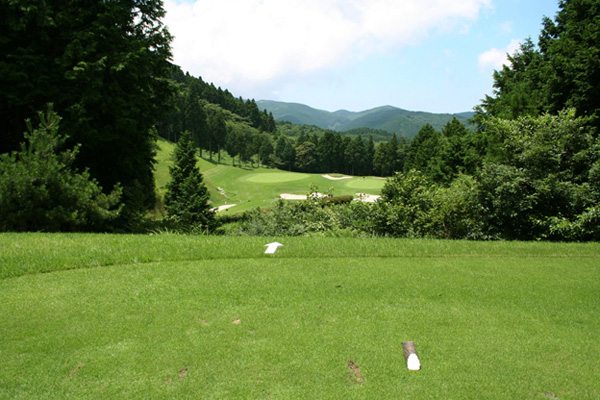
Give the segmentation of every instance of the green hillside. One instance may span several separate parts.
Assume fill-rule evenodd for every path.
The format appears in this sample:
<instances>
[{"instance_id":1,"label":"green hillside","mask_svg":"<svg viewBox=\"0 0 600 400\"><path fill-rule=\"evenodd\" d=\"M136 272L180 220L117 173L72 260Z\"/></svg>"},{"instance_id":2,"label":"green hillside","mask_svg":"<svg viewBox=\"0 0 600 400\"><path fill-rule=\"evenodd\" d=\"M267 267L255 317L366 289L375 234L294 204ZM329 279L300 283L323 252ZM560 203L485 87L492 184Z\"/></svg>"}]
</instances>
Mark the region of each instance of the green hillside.
<instances>
[{"instance_id":1,"label":"green hillside","mask_svg":"<svg viewBox=\"0 0 600 400\"><path fill-rule=\"evenodd\" d=\"M197 163L204 177L205 184L209 190L211 201L214 207L236 204L226 212L238 212L259 207L268 207L284 193L302 195L309 193L311 186L316 186L321 193L332 189L335 196L363 193L378 195L386 181L377 177L353 177L335 180L329 179L319 174L314 174L291 172L271 168L246 166L242 168L231 166L231 160L227 155L222 154L222 163L212 162L201 158ZM173 163L172 156L174 144L163 139L159 139L158 146L156 173L156 187L162 197L169 179L168 167Z\"/></svg>"},{"instance_id":2,"label":"green hillside","mask_svg":"<svg viewBox=\"0 0 600 400\"><path fill-rule=\"evenodd\" d=\"M312 125L327 129L341 132L359 128L371 128L398 134L410 138L414 137L422 126L428 123L438 131L455 116L464 124L468 124L468 119L472 117L472 113L468 112L453 114L439 114L424 112L409 111L390 106L385 106L359 112L354 112L343 110L332 112L316 109L297 103L289 103L266 100L257 101L258 107L272 113L276 121L287 121L295 124Z\"/></svg>"}]
</instances>

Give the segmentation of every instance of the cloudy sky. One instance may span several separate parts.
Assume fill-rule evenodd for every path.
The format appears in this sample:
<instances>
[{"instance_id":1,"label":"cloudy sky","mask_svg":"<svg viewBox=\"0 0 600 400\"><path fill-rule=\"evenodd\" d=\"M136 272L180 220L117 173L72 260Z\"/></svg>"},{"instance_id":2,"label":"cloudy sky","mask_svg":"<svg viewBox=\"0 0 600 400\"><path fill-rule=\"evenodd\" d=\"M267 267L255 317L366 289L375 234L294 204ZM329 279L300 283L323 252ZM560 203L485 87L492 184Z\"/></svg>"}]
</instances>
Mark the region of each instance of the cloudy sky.
<instances>
[{"instance_id":1,"label":"cloudy sky","mask_svg":"<svg viewBox=\"0 0 600 400\"><path fill-rule=\"evenodd\" d=\"M228 0L165 0L166 24L175 38L172 44L174 62L190 73L245 98L264 99L303 103L312 107L332 111L342 109L358 111L384 105L390 105L410 110L451 113L471 110L492 88L492 72L506 62L505 53L514 51L525 38L530 37L537 42L543 16L555 17L559 0Z\"/></svg>"}]
</instances>

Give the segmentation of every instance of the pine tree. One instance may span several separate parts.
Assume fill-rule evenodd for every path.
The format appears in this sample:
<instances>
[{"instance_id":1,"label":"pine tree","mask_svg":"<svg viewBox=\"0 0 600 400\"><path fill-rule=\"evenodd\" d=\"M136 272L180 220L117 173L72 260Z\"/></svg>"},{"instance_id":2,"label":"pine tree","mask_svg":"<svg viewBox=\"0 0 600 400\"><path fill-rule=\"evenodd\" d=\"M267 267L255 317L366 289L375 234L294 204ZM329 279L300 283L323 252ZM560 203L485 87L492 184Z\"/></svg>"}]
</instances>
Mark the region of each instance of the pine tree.
<instances>
[{"instance_id":1,"label":"pine tree","mask_svg":"<svg viewBox=\"0 0 600 400\"><path fill-rule=\"evenodd\" d=\"M494 73L494 92L492 96L487 96L480 106L476 108L476 121L481 121L482 117L488 115L508 119L515 119L521 116L535 116L547 112L555 115L565 108L575 108L577 116L590 117L589 124L600 128L600 63L598 62L600 53L600 2L596 0L560 0L559 10L554 20L545 17L537 46L530 40L526 40L517 52L509 57L510 63Z\"/></svg>"},{"instance_id":2,"label":"pine tree","mask_svg":"<svg viewBox=\"0 0 600 400\"><path fill-rule=\"evenodd\" d=\"M368 175L372 174L373 170L373 164L375 153L375 147L373 138L370 134L368 141L366 145L365 154L366 157L365 162L365 174Z\"/></svg>"},{"instance_id":3,"label":"pine tree","mask_svg":"<svg viewBox=\"0 0 600 400\"><path fill-rule=\"evenodd\" d=\"M69 1L57 0L14 0L0 2L0 113L3 126L0 153L18 150L25 130L24 120L35 117L35 113L49 103L54 103L55 109L62 117L61 132L69 137L69 145L81 144L75 166L82 170L87 169L106 192L119 183L123 188L124 213L134 216L154 206L155 192L153 173L155 140L149 133L167 107L174 88L168 78L172 69L170 46L171 36L161 20L165 13L162 0L110 0Z\"/></svg>"},{"instance_id":4,"label":"pine tree","mask_svg":"<svg viewBox=\"0 0 600 400\"><path fill-rule=\"evenodd\" d=\"M398 151L399 147L397 135L393 134L390 142L380 143L375 152L373 163L373 169L381 176L391 176L396 172L400 170L400 167L398 159Z\"/></svg>"},{"instance_id":5,"label":"pine tree","mask_svg":"<svg viewBox=\"0 0 600 400\"><path fill-rule=\"evenodd\" d=\"M213 229L215 224L214 213L208 204L209 196L208 192L199 169L196 164L196 150L189 132L185 131L181 136L175 150L175 159L174 164L170 169L171 180L167 185L165 197L165 206L168 216L174 220L182 228L189 231Z\"/></svg>"},{"instance_id":6,"label":"pine tree","mask_svg":"<svg viewBox=\"0 0 600 400\"><path fill-rule=\"evenodd\" d=\"M61 119L50 107L46 113L39 113L40 127L33 130L31 121L27 121L28 131L24 133L25 140L18 151L0 155L0 231L101 231L108 230L111 224L119 215L121 208L120 202L121 188L117 187L109 194L102 193L102 189L86 170L78 171L73 166L79 151L79 145L72 149L64 149L68 137L59 133L59 124Z\"/></svg>"}]
</instances>

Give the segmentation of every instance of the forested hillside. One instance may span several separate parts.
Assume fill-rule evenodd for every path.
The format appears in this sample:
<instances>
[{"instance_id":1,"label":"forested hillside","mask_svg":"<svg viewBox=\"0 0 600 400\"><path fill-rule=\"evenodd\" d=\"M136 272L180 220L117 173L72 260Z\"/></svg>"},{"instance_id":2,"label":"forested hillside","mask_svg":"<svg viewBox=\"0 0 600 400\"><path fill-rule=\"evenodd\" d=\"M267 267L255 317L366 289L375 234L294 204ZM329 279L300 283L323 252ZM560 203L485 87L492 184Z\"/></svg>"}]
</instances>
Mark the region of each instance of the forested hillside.
<instances>
[{"instance_id":1,"label":"forested hillside","mask_svg":"<svg viewBox=\"0 0 600 400\"><path fill-rule=\"evenodd\" d=\"M170 35L162 23L162 1L96 0L82 8L78 2L17 0L0 3L0 12L7 22L1 25L0 58L0 114L5 124L5 138L0 144L0 230L131 230L155 205L154 165L156 136L175 142L189 137L200 156L219 162L225 150L236 166L259 165L293 171L390 176L380 202L374 205L344 205L299 221L344 215L335 228L347 223L354 224L344 230L353 234L491 239L527 239L600 240L600 102L600 0L564 0L555 19L545 18L537 44L529 39L510 58L511 64L494 73L494 93L477 106L472 127L456 116L437 126L414 117L416 135L410 140L399 131L386 134L387 126L354 129L347 134L314 126L275 122L275 117L252 99L243 99L187 73L170 63ZM381 115L400 116L405 111L387 107L362 113L336 112L334 125L344 120L367 125L367 121L381 121ZM331 116L319 114L324 121Z\"/></svg>"},{"instance_id":2,"label":"forested hillside","mask_svg":"<svg viewBox=\"0 0 600 400\"><path fill-rule=\"evenodd\" d=\"M221 152L226 151L240 166L247 163L303 172L341 173L353 175L368 175L391 176L394 172L423 167L433 157L436 161L437 174L448 180L457 172L464 169L473 170L482 152L474 148L472 132L456 116L444 124L440 132L428 123L421 124L412 142L406 137L371 128L358 128L345 132L337 132L312 125L300 125L287 122L275 122L273 114L264 110L260 111L257 102L236 97L229 92L183 72L175 66L171 79L178 84L171 109L157 125L159 135L170 141L177 141L181 132L189 130L196 145L212 161L214 156L219 162ZM463 166L453 159L460 156L449 154L458 146L465 149L470 158ZM365 112L363 118L379 112L370 113Z\"/></svg>"},{"instance_id":3,"label":"forested hillside","mask_svg":"<svg viewBox=\"0 0 600 400\"><path fill-rule=\"evenodd\" d=\"M456 114L438 114L423 112L409 111L390 106L384 106L360 112L354 112L343 110L332 112L314 109L306 105L265 100L261 100L256 103L262 108L273 114L277 121L287 121L295 124L306 125L314 125L329 130L343 132L363 128L368 128L386 132L390 135L394 133L409 138L414 137L422 126L428 124L439 130L455 117L465 124L469 124L468 119L472 117L472 113L468 112Z\"/></svg>"}]
</instances>

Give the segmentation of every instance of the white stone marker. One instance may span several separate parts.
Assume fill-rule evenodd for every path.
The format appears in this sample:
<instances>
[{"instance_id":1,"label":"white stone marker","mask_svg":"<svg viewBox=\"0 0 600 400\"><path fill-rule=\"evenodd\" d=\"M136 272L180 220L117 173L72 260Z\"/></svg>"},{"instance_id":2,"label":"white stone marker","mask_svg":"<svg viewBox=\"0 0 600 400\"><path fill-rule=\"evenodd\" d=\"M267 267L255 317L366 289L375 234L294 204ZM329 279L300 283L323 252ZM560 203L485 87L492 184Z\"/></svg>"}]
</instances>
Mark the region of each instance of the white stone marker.
<instances>
[{"instance_id":1,"label":"white stone marker","mask_svg":"<svg viewBox=\"0 0 600 400\"><path fill-rule=\"evenodd\" d=\"M265 252L265 254L274 254L279 247L280 247L284 245L278 242L273 242L265 245L267 248Z\"/></svg>"}]
</instances>

